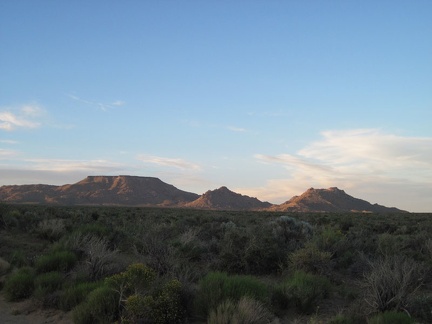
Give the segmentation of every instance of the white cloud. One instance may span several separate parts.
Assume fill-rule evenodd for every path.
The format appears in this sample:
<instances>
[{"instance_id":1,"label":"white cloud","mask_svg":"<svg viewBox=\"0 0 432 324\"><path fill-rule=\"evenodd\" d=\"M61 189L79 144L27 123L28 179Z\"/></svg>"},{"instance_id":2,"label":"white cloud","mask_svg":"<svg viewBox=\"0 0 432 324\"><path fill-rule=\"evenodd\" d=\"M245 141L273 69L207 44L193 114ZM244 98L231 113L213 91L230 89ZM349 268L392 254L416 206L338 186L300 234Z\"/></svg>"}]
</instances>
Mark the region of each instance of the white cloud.
<instances>
[{"instance_id":1,"label":"white cloud","mask_svg":"<svg viewBox=\"0 0 432 324\"><path fill-rule=\"evenodd\" d=\"M41 123L36 119L39 117L45 112L40 106L36 105L24 105L17 109L7 108L0 110L0 129L8 131L12 131L18 128L36 128L41 126Z\"/></svg>"},{"instance_id":2,"label":"white cloud","mask_svg":"<svg viewBox=\"0 0 432 324\"><path fill-rule=\"evenodd\" d=\"M113 172L121 170L122 166L118 163L113 162L105 160L77 160L55 159L26 159L25 162L29 164L29 169L36 170L46 170L58 172L79 172L83 171L90 172L96 172L100 173L107 172Z\"/></svg>"},{"instance_id":3,"label":"white cloud","mask_svg":"<svg viewBox=\"0 0 432 324\"><path fill-rule=\"evenodd\" d=\"M17 152L12 150L0 149L0 159L6 159L17 155Z\"/></svg>"},{"instance_id":4,"label":"white cloud","mask_svg":"<svg viewBox=\"0 0 432 324\"><path fill-rule=\"evenodd\" d=\"M200 170L200 166L194 163L184 160L180 158L170 158L147 155L142 154L137 157L137 159L145 163L149 163L156 164L160 166L176 167L177 168L184 170Z\"/></svg>"},{"instance_id":5,"label":"white cloud","mask_svg":"<svg viewBox=\"0 0 432 324\"><path fill-rule=\"evenodd\" d=\"M85 105L96 107L103 111L106 111L115 107L120 107L125 105L127 103L123 102L125 101L117 100L111 103L106 103L94 101L87 100L71 94L66 95L76 101L82 103L87 104Z\"/></svg>"},{"instance_id":6,"label":"white cloud","mask_svg":"<svg viewBox=\"0 0 432 324\"><path fill-rule=\"evenodd\" d=\"M428 208L432 212L432 204L428 201L413 197L406 201L399 200L394 197L401 197L403 192L407 198L407 191L412 190L427 192L430 197L432 193L432 138L406 137L385 133L376 129L358 129L342 131L328 131L321 133L321 139L308 145L294 154L283 154L272 156L259 154L255 156L257 160L264 163L282 165L287 171L285 178L269 180L263 188L245 189L244 191L270 201L281 202L286 200L293 195L299 194L309 187L325 188L335 186L363 194L365 200L368 196L374 201L382 204L401 205L405 204L407 209L411 210ZM378 199L382 196L383 201Z\"/></svg>"},{"instance_id":7,"label":"white cloud","mask_svg":"<svg viewBox=\"0 0 432 324\"><path fill-rule=\"evenodd\" d=\"M244 128L232 126L228 126L227 128L232 131L235 132L245 132L248 131Z\"/></svg>"}]
</instances>

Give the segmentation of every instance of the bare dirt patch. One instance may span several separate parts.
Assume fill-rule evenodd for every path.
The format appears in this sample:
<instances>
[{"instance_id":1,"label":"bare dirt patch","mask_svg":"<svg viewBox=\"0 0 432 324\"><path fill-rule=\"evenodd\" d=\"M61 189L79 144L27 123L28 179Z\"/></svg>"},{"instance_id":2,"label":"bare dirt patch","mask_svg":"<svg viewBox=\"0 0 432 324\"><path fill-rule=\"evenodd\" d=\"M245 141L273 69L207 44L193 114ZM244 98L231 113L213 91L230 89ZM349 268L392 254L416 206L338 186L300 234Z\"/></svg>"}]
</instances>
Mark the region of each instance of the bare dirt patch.
<instances>
[{"instance_id":1,"label":"bare dirt patch","mask_svg":"<svg viewBox=\"0 0 432 324\"><path fill-rule=\"evenodd\" d=\"M7 302L2 294L0 294L0 322L3 324L53 324L57 323L60 324L72 324L73 322L71 317L71 313L65 313L61 311L53 309L42 309L37 306L34 301L30 299L18 302Z\"/></svg>"}]
</instances>

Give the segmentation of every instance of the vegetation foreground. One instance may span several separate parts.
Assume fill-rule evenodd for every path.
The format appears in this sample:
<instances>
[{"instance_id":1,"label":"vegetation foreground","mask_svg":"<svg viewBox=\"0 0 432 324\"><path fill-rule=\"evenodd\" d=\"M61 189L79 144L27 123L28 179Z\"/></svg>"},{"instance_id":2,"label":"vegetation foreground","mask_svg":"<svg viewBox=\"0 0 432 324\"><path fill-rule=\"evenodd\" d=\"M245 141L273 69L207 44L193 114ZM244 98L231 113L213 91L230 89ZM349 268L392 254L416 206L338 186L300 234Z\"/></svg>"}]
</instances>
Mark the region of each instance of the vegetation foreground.
<instances>
[{"instance_id":1,"label":"vegetation foreground","mask_svg":"<svg viewBox=\"0 0 432 324\"><path fill-rule=\"evenodd\" d=\"M0 205L0 291L10 303L30 298L40 308L53 308L68 312L75 323L245 323L344 323L432 323L432 216L427 214L292 214L273 212L232 212L153 208L103 207L63 207L16 205Z\"/></svg>"}]
</instances>

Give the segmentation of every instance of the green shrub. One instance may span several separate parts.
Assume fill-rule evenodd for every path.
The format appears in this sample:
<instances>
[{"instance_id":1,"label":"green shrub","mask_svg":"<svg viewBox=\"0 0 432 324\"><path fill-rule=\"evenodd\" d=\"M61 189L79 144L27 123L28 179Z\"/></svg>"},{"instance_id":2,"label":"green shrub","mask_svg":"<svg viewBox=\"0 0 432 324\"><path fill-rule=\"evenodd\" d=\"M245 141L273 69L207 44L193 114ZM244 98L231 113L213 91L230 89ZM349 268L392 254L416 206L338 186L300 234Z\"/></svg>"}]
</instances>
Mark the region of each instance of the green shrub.
<instances>
[{"instance_id":1,"label":"green shrub","mask_svg":"<svg viewBox=\"0 0 432 324\"><path fill-rule=\"evenodd\" d=\"M7 280L4 287L5 294L7 301L15 301L27 298L31 296L33 292L34 288L34 282L35 274L33 269L28 267L23 267L25 268L20 268L17 272L13 273Z\"/></svg>"},{"instance_id":2,"label":"green shrub","mask_svg":"<svg viewBox=\"0 0 432 324\"><path fill-rule=\"evenodd\" d=\"M312 273L317 274L321 274L328 273L331 267L331 259L332 255L330 252L326 252L319 250L317 246L313 243L309 243L303 248L299 249L295 251L289 255L289 264L291 268L295 271L303 271Z\"/></svg>"},{"instance_id":3,"label":"green shrub","mask_svg":"<svg viewBox=\"0 0 432 324\"><path fill-rule=\"evenodd\" d=\"M328 226L323 228L319 234L314 237L314 241L320 250L327 251L333 254L337 253L341 250L346 246L346 241L347 241L346 237L339 228L332 227Z\"/></svg>"},{"instance_id":4,"label":"green shrub","mask_svg":"<svg viewBox=\"0 0 432 324\"><path fill-rule=\"evenodd\" d=\"M79 283L69 287L63 290L62 294L60 295L59 306L63 311L68 311L83 302L89 293L102 285L102 283L98 282L82 282L84 283Z\"/></svg>"},{"instance_id":5,"label":"green shrub","mask_svg":"<svg viewBox=\"0 0 432 324\"><path fill-rule=\"evenodd\" d=\"M164 284L161 289L151 296L146 296L147 298L146 302L149 307L149 313L152 323L159 324L168 324L181 323L185 314L182 307L180 294L181 290L181 283L177 280L174 279Z\"/></svg>"},{"instance_id":6,"label":"green shrub","mask_svg":"<svg viewBox=\"0 0 432 324\"><path fill-rule=\"evenodd\" d=\"M133 294L126 299L125 304L125 315L123 318L133 323L136 323L143 319L149 315L149 309L151 301L150 302L151 296L145 296L137 294Z\"/></svg>"},{"instance_id":7,"label":"green shrub","mask_svg":"<svg viewBox=\"0 0 432 324\"><path fill-rule=\"evenodd\" d=\"M387 233L383 233L378 236L378 249L377 247L378 252L382 254L384 256L395 255L400 253L402 247L401 244L402 240L400 235L398 235Z\"/></svg>"},{"instance_id":8,"label":"green shrub","mask_svg":"<svg viewBox=\"0 0 432 324\"><path fill-rule=\"evenodd\" d=\"M73 319L75 324L98 323L112 323L118 316L118 309L119 299L118 293L109 287L104 285L90 292L85 301L73 309Z\"/></svg>"},{"instance_id":9,"label":"green shrub","mask_svg":"<svg viewBox=\"0 0 432 324\"><path fill-rule=\"evenodd\" d=\"M210 272L205 277L200 280L198 292L195 299L195 307L198 315L206 318L211 310L218 306L222 302L225 300L230 299L236 302L244 296L250 297L262 302L267 302L269 295L269 291L266 285L253 276L239 275L228 276L226 273L216 272Z\"/></svg>"},{"instance_id":10,"label":"green shrub","mask_svg":"<svg viewBox=\"0 0 432 324\"><path fill-rule=\"evenodd\" d=\"M52 293L61 288L64 277L61 273L57 272L49 272L38 275L35 279L34 282L35 289L34 294L36 298L45 302L47 297Z\"/></svg>"},{"instance_id":11,"label":"green shrub","mask_svg":"<svg viewBox=\"0 0 432 324\"><path fill-rule=\"evenodd\" d=\"M155 271L149 267L143 264L138 263L129 265L126 271L114 275L109 277L105 278L105 283L120 294L120 299L123 299L124 296L129 296L133 294L142 294L148 291L156 277Z\"/></svg>"},{"instance_id":12,"label":"green shrub","mask_svg":"<svg viewBox=\"0 0 432 324\"><path fill-rule=\"evenodd\" d=\"M10 258L11 264L12 264L18 267L22 267L29 266L29 261L23 251L19 249L12 251Z\"/></svg>"},{"instance_id":13,"label":"green shrub","mask_svg":"<svg viewBox=\"0 0 432 324\"><path fill-rule=\"evenodd\" d=\"M295 274L284 283L284 290L287 297L296 307L298 311L308 314L313 312L321 299L328 297L331 286L330 282L327 278L307 273L298 270Z\"/></svg>"},{"instance_id":14,"label":"green shrub","mask_svg":"<svg viewBox=\"0 0 432 324\"><path fill-rule=\"evenodd\" d=\"M74 266L77 261L77 257L73 252L67 251L57 251L49 254L40 256L36 261L35 266L36 270L40 273L54 271L68 271Z\"/></svg>"},{"instance_id":15,"label":"green shrub","mask_svg":"<svg viewBox=\"0 0 432 324\"><path fill-rule=\"evenodd\" d=\"M219 305L210 314L207 320L207 324L261 324L270 323L274 316L269 311L264 305L264 304L248 297L242 297L238 302L234 302L230 299L226 300Z\"/></svg>"},{"instance_id":16,"label":"green shrub","mask_svg":"<svg viewBox=\"0 0 432 324\"><path fill-rule=\"evenodd\" d=\"M337 315L331 319L330 320L328 323L329 324L354 324L354 321L350 318L344 315L338 314L340 315Z\"/></svg>"},{"instance_id":17,"label":"green shrub","mask_svg":"<svg viewBox=\"0 0 432 324\"><path fill-rule=\"evenodd\" d=\"M182 323L185 315L180 294L181 294L182 284L177 280L170 280L150 294L133 294L126 298L124 310L125 309L124 319L133 323L144 322L159 324L167 324Z\"/></svg>"},{"instance_id":18,"label":"green shrub","mask_svg":"<svg viewBox=\"0 0 432 324\"><path fill-rule=\"evenodd\" d=\"M389 311L389 312L382 313L374 316L368 320L368 324L407 324L414 323L413 319L410 317L405 313L397 312L393 311Z\"/></svg>"}]
</instances>

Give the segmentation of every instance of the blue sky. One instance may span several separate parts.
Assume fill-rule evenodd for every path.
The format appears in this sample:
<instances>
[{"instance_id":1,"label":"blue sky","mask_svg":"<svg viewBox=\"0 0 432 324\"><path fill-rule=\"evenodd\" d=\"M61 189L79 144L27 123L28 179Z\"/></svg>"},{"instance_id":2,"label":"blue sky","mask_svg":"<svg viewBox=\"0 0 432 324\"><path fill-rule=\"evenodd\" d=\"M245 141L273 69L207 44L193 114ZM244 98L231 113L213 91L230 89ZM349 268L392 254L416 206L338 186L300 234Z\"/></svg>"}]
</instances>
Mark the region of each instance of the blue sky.
<instances>
[{"instance_id":1,"label":"blue sky","mask_svg":"<svg viewBox=\"0 0 432 324\"><path fill-rule=\"evenodd\" d=\"M92 1L19 1L0 2L0 185L40 183L57 184L74 183L89 175L112 175L125 174L157 177L184 190L201 193L224 185L235 191L275 203L281 203L311 187L322 188L337 186L352 195L373 202L417 212L432 212L432 1Z\"/></svg>"}]
</instances>

